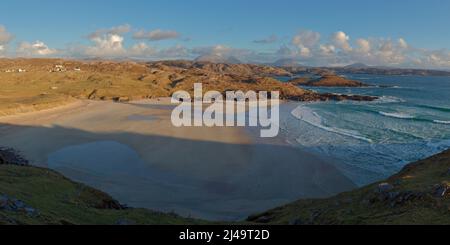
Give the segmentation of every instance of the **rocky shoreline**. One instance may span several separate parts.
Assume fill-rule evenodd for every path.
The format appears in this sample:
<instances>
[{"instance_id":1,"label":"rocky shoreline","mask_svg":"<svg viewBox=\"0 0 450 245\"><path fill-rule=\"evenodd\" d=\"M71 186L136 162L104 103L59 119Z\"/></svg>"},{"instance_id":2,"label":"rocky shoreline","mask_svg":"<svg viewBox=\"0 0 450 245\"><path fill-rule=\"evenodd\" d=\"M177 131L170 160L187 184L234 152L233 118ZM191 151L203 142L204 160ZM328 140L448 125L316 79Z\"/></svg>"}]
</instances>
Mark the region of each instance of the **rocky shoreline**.
<instances>
[{"instance_id":1,"label":"rocky shoreline","mask_svg":"<svg viewBox=\"0 0 450 245\"><path fill-rule=\"evenodd\" d=\"M321 101L319 102L332 101L357 101L364 102L362 101L371 102L376 100L380 98L374 96L354 95L336 94L330 93L310 93L312 94L297 96L290 96L284 99L292 101L309 102L316 102Z\"/></svg>"}]
</instances>

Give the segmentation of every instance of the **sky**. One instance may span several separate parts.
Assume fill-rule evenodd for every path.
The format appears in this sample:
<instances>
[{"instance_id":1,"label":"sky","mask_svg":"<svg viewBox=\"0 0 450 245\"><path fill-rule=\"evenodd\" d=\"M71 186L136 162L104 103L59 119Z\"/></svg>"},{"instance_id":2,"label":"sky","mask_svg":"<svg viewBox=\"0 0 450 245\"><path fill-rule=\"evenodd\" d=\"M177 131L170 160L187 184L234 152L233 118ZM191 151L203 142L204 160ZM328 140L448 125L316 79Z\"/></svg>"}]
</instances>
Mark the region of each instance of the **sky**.
<instances>
[{"instance_id":1,"label":"sky","mask_svg":"<svg viewBox=\"0 0 450 245\"><path fill-rule=\"evenodd\" d=\"M2 0L0 10L0 56L7 57L131 58L153 60L168 59L194 59L199 56L233 57L245 62L270 63L282 60L312 66L335 66L356 63L389 66L450 69L450 1L446 0L357 0L320 0L312 1L290 0L229 0L225 1L209 0L89 0L67 1L45 0Z\"/></svg>"}]
</instances>

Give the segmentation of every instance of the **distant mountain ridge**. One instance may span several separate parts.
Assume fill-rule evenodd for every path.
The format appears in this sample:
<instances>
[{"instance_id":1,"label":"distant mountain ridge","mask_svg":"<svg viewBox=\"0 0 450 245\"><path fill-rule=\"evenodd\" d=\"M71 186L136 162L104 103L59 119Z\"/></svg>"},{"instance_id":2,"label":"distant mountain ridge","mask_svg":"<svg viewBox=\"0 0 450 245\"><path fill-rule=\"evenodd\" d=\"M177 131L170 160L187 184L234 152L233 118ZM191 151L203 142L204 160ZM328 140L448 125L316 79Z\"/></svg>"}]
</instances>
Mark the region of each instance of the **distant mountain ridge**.
<instances>
[{"instance_id":1,"label":"distant mountain ridge","mask_svg":"<svg viewBox=\"0 0 450 245\"><path fill-rule=\"evenodd\" d=\"M206 55L200 56L195 59L195 62L208 62L213 63L232 64L242 64L243 62L238 59L237 58L232 56L227 56L217 55L211 54L213 55Z\"/></svg>"},{"instance_id":2,"label":"distant mountain ridge","mask_svg":"<svg viewBox=\"0 0 450 245\"><path fill-rule=\"evenodd\" d=\"M371 67L363 63L355 63L344 67L345 68L354 68L359 69L363 68L367 68Z\"/></svg>"}]
</instances>

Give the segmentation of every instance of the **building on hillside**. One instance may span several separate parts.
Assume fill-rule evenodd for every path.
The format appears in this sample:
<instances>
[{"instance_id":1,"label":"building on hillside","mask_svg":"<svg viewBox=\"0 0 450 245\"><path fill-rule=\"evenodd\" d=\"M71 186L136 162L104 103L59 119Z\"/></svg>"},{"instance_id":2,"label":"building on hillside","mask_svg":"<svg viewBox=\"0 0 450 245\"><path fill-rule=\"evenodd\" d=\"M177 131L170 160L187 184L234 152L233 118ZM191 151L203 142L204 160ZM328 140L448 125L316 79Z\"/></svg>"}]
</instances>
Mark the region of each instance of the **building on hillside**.
<instances>
[{"instance_id":1,"label":"building on hillside","mask_svg":"<svg viewBox=\"0 0 450 245\"><path fill-rule=\"evenodd\" d=\"M65 72L67 69L62 65L55 65L53 69L50 70L50 72Z\"/></svg>"}]
</instances>

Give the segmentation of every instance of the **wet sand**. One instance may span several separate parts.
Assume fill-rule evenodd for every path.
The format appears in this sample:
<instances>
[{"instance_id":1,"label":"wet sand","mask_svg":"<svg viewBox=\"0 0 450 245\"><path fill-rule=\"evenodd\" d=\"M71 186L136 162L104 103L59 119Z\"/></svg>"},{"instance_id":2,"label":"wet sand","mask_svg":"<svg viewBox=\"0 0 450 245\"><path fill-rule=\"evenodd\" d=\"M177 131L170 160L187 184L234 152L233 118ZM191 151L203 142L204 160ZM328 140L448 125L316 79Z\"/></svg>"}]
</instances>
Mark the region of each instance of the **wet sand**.
<instances>
[{"instance_id":1,"label":"wet sand","mask_svg":"<svg viewBox=\"0 0 450 245\"><path fill-rule=\"evenodd\" d=\"M120 201L134 207L148 208L168 212L172 211L182 215L215 220L237 220L258 212L302 198L326 197L355 188L354 184L330 164L316 156L285 144L282 138L268 139L261 139L245 128L225 127L192 127L174 128L169 120L172 107L167 99L135 102L127 104L108 102L80 101L67 106L55 109L16 116L0 117L0 145L17 149L35 165L54 169L71 178L107 192Z\"/></svg>"}]
</instances>

